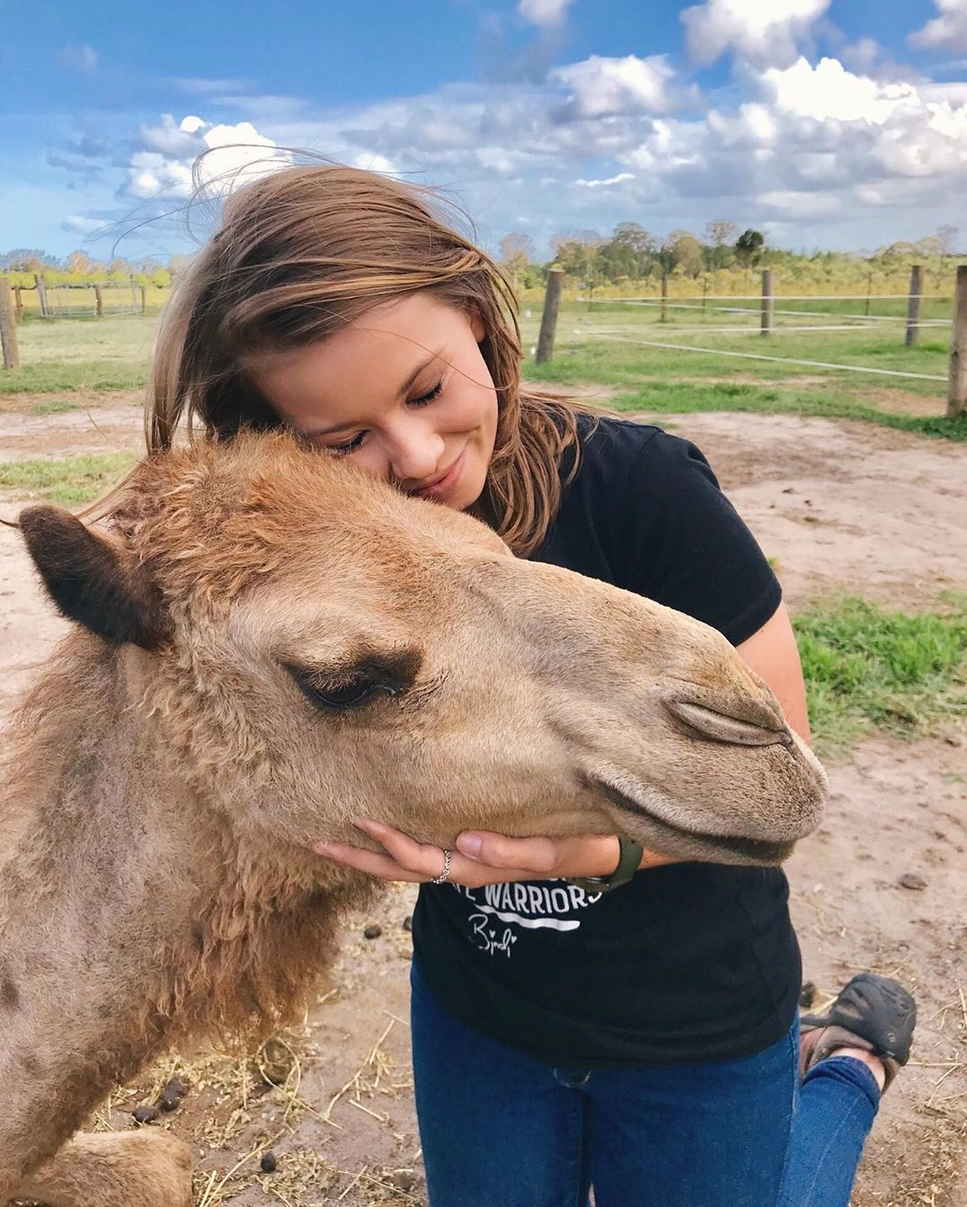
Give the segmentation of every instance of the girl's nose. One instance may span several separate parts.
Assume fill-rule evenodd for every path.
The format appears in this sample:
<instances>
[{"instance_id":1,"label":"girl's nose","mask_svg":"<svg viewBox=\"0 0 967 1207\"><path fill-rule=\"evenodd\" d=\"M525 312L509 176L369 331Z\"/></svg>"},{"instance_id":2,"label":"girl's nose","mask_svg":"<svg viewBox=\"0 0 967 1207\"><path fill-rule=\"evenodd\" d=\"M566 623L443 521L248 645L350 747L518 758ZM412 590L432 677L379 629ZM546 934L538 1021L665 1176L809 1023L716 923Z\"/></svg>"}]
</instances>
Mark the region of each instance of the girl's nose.
<instances>
[{"instance_id":1,"label":"girl's nose","mask_svg":"<svg viewBox=\"0 0 967 1207\"><path fill-rule=\"evenodd\" d=\"M429 479L446 467L441 465L445 443L440 435L420 424L415 424L402 431L398 431L394 434L390 447L390 464L394 477L401 482L410 485Z\"/></svg>"}]
</instances>

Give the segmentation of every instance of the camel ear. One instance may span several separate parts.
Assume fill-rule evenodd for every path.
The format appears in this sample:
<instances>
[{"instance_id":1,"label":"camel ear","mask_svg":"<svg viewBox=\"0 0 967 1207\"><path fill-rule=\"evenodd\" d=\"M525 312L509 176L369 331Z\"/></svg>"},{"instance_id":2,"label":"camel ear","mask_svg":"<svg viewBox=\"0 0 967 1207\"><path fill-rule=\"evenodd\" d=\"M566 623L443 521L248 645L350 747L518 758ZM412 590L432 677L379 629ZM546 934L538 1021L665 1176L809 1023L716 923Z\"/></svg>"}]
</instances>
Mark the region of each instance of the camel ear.
<instances>
[{"instance_id":1,"label":"camel ear","mask_svg":"<svg viewBox=\"0 0 967 1207\"><path fill-rule=\"evenodd\" d=\"M62 614L113 644L133 643L147 650L155 649L168 636L170 628L159 593L143 569L132 562L114 543L91 530L69 512L51 506L34 506L24 510L18 518L30 555L54 604Z\"/></svg>"}]
</instances>

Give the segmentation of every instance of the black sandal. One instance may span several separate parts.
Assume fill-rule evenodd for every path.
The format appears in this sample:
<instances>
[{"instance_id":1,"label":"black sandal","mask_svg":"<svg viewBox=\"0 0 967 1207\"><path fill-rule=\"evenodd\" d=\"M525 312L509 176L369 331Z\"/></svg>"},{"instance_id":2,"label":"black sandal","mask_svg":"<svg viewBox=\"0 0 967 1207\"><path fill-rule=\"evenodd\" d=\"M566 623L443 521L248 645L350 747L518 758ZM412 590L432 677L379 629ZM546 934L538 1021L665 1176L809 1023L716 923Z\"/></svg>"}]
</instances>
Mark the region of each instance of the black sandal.
<instances>
[{"instance_id":1,"label":"black sandal","mask_svg":"<svg viewBox=\"0 0 967 1207\"><path fill-rule=\"evenodd\" d=\"M840 1047L855 1047L869 1051L882 1061L886 1076L884 1090L889 1087L899 1068L907 1063L916 1019L916 1003L911 994L896 981L869 972L856 975L841 991L823 1015L802 1015L800 1019L802 1038L819 1031L817 1038L801 1045L801 1077Z\"/></svg>"}]
</instances>

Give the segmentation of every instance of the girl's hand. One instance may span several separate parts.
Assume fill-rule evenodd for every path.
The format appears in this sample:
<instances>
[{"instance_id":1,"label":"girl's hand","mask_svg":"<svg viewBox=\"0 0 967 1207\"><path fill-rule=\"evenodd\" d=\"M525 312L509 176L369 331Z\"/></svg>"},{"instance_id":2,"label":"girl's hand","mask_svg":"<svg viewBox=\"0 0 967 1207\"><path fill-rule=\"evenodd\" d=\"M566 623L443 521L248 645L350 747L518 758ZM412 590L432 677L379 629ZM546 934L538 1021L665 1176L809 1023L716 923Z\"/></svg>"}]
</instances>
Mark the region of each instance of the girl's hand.
<instances>
[{"instance_id":1,"label":"girl's hand","mask_svg":"<svg viewBox=\"0 0 967 1207\"><path fill-rule=\"evenodd\" d=\"M482 831L469 831L459 834L446 882L472 888L503 882L576 876L608 876L615 870L620 855L617 836L588 835L559 839L537 838L518 839ZM379 853L349 845L326 843L315 844L312 849L321 856L387 881L427 883L442 872L444 861L443 850L436 846L418 842L392 827L371 820L357 819L354 825L382 845L387 854ZM674 858L645 851L640 866L649 867L676 862Z\"/></svg>"}]
</instances>

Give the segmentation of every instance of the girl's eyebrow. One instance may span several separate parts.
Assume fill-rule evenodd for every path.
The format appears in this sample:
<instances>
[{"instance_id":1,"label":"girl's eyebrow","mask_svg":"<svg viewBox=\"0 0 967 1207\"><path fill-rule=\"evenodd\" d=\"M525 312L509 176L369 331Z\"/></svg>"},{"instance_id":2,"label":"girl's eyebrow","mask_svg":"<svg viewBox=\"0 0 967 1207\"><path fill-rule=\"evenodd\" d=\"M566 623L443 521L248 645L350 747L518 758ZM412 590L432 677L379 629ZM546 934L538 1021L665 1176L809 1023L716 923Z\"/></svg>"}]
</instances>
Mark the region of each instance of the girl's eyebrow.
<instances>
[{"instance_id":1,"label":"girl's eyebrow","mask_svg":"<svg viewBox=\"0 0 967 1207\"><path fill-rule=\"evenodd\" d=\"M430 353L427 358L418 364L399 388L396 397L401 398L406 395L422 372L439 357L442 349ZM358 423L349 422L325 428L315 428L303 429L302 434L307 437L323 436L346 430L358 426Z\"/></svg>"}]
</instances>

